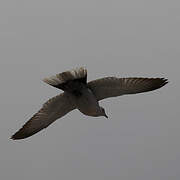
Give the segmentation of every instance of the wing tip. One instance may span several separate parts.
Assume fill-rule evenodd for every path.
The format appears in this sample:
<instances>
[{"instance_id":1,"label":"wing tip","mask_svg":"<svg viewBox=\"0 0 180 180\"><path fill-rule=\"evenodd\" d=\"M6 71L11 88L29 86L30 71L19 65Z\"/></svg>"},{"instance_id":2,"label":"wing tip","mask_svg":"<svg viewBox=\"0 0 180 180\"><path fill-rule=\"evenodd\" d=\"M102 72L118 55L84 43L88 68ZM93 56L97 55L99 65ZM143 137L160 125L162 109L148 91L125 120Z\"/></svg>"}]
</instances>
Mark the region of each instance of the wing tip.
<instances>
[{"instance_id":1,"label":"wing tip","mask_svg":"<svg viewBox=\"0 0 180 180\"><path fill-rule=\"evenodd\" d=\"M16 138L14 135L10 137L10 139L14 140L18 140L20 139Z\"/></svg>"},{"instance_id":2,"label":"wing tip","mask_svg":"<svg viewBox=\"0 0 180 180\"><path fill-rule=\"evenodd\" d=\"M10 137L10 139L14 140L18 140L23 139L29 136L26 136L24 132L20 129L20 130L15 133L15 134Z\"/></svg>"},{"instance_id":3,"label":"wing tip","mask_svg":"<svg viewBox=\"0 0 180 180\"><path fill-rule=\"evenodd\" d=\"M28 126L31 121L31 120L27 122L22 126L23 127L19 129L15 134L10 137L10 139L15 140L19 140L27 138L31 136L37 132L35 131L31 131L33 132L28 131Z\"/></svg>"},{"instance_id":4,"label":"wing tip","mask_svg":"<svg viewBox=\"0 0 180 180\"><path fill-rule=\"evenodd\" d=\"M164 86L168 83L169 83L168 79L164 78L155 78L157 79L159 84L159 88Z\"/></svg>"}]
</instances>

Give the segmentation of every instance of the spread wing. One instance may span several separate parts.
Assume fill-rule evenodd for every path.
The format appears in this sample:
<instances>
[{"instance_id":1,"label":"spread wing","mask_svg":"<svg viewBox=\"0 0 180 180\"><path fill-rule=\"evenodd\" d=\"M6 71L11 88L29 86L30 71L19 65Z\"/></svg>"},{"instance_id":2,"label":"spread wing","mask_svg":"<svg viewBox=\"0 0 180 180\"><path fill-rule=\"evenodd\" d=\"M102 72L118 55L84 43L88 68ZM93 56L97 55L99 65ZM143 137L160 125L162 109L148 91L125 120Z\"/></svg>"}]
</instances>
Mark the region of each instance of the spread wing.
<instances>
[{"instance_id":1,"label":"spread wing","mask_svg":"<svg viewBox=\"0 0 180 180\"><path fill-rule=\"evenodd\" d=\"M47 127L56 120L61 117L68 113L70 111L76 108L70 96L66 93L62 93L62 94L56 96L48 100L38 112L27 122L25 124L19 131L14 134L11 138L15 140L18 139L23 139L33 135L34 134Z\"/></svg>"},{"instance_id":2,"label":"spread wing","mask_svg":"<svg viewBox=\"0 0 180 180\"><path fill-rule=\"evenodd\" d=\"M120 96L126 94L133 94L146 92L154 90L159 88L167 84L167 79L161 78L121 78L111 77L107 77L105 78L99 79L92 81L88 83L88 86L92 91L98 100L101 100L105 98Z\"/></svg>"}]
</instances>

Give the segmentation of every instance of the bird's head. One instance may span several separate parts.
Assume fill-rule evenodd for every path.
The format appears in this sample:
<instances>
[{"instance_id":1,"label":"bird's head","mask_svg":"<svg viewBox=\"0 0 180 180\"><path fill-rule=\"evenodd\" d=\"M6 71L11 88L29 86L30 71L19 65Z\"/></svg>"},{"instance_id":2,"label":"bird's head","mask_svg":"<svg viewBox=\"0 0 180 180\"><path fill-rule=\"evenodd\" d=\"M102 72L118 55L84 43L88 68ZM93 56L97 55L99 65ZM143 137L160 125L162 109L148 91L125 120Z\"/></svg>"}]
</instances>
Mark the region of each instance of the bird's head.
<instances>
[{"instance_id":1,"label":"bird's head","mask_svg":"<svg viewBox=\"0 0 180 180\"><path fill-rule=\"evenodd\" d=\"M100 107L101 112L101 116L103 116L107 118L109 117L107 116L104 108L102 107Z\"/></svg>"}]
</instances>

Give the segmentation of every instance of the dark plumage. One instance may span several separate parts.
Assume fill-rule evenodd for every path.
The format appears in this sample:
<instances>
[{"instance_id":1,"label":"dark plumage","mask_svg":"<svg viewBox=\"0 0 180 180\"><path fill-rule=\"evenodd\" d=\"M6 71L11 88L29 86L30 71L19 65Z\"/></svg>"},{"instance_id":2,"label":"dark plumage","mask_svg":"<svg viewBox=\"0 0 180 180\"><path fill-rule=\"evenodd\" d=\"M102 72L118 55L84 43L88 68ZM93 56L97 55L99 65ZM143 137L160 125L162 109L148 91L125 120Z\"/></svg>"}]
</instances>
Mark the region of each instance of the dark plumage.
<instances>
[{"instance_id":1,"label":"dark plumage","mask_svg":"<svg viewBox=\"0 0 180 180\"><path fill-rule=\"evenodd\" d=\"M47 127L55 121L74 109L77 109L84 114L90 116L103 116L107 118L107 116L103 107L99 106L99 101L105 98L114 97L123 95L128 94L133 94L146 92L158 89L168 83L167 79L161 78L139 78L135 77L127 78L107 77L91 81L87 83L87 69L83 68L73 70L64 72L56 75L49 78L45 78L44 81L52 86L63 90L64 92L59 95L52 98L46 102L43 106L23 127L10 138L15 139L23 139L29 137L43 129Z\"/></svg>"}]
</instances>

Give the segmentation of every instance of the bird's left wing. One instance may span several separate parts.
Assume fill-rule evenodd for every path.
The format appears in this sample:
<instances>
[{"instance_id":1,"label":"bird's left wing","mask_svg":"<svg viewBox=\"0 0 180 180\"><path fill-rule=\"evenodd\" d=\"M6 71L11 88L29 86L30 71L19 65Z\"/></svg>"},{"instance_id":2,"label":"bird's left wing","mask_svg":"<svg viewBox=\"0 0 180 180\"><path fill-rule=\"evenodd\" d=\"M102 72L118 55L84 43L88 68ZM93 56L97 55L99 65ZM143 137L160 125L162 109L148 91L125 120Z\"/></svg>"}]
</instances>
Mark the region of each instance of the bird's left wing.
<instances>
[{"instance_id":1,"label":"bird's left wing","mask_svg":"<svg viewBox=\"0 0 180 180\"><path fill-rule=\"evenodd\" d=\"M109 77L105 77L107 78L103 78L92 81L88 83L88 88L90 88L96 97L98 101L106 98L120 96L126 94L133 94L146 92L154 90L159 88L163 86L167 83L167 79L161 78L132 78L123 78Z\"/></svg>"},{"instance_id":2,"label":"bird's left wing","mask_svg":"<svg viewBox=\"0 0 180 180\"><path fill-rule=\"evenodd\" d=\"M47 127L52 123L59 118L63 116L72 110L76 108L76 107L72 100L70 95L66 93L62 93L62 94L56 96L48 100L38 112L27 122L25 124L19 131L14 134L11 138L15 140L18 139L23 139L33 135L34 134Z\"/></svg>"}]
</instances>

